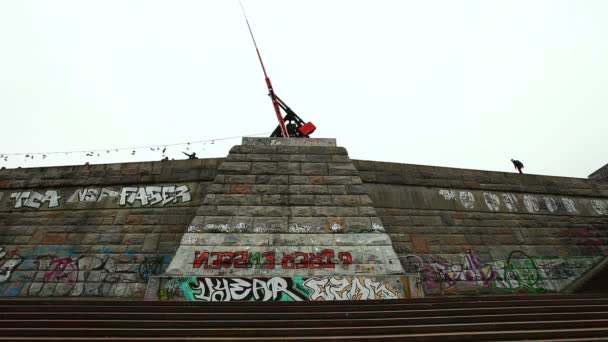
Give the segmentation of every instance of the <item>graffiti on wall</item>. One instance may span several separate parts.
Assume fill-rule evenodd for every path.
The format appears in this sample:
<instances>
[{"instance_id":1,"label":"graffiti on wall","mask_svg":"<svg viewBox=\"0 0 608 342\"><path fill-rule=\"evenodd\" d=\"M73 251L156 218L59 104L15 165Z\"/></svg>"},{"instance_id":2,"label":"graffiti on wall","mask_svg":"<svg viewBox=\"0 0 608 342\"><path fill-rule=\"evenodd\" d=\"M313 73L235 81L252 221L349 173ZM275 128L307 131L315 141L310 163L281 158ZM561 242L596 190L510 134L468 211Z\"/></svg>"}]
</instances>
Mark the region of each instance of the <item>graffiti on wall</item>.
<instances>
[{"instance_id":1,"label":"graffiti on wall","mask_svg":"<svg viewBox=\"0 0 608 342\"><path fill-rule=\"evenodd\" d=\"M48 190L42 193L35 191L29 191L15 192L11 193L10 198L12 200L14 200L14 208L20 208L24 207L29 208L39 209L42 205L47 204L49 208L54 208L59 207L59 200L61 197L57 190Z\"/></svg>"},{"instance_id":2,"label":"graffiti on wall","mask_svg":"<svg viewBox=\"0 0 608 342\"><path fill-rule=\"evenodd\" d=\"M223 277L180 277L162 278L160 286L158 300L221 301L316 301L339 300L364 300L409 298L422 296L421 292L411 293L410 284L416 282L415 277L401 276L367 277L354 276L325 276L321 277L273 277L269 278Z\"/></svg>"},{"instance_id":3,"label":"graffiti on wall","mask_svg":"<svg viewBox=\"0 0 608 342\"><path fill-rule=\"evenodd\" d=\"M21 256L17 255L15 251L6 252L3 247L0 247L0 283L6 282L11 276L12 271L21 263L23 259Z\"/></svg>"},{"instance_id":4,"label":"graffiti on wall","mask_svg":"<svg viewBox=\"0 0 608 342\"><path fill-rule=\"evenodd\" d=\"M597 263L602 257L540 257L530 256L521 251L512 251L505 260L488 261L478 256L471 250L467 249L464 255L452 256L428 256L428 261L418 268L418 259L422 260L419 256L411 255L402 260L411 261L411 265L403 266L411 271L418 269L419 280L427 294L437 294L447 292L456 292L465 287L474 287L493 288L509 292L559 292L572 283Z\"/></svg>"},{"instance_id":5,"label":"graffiti on wall","mask_svg":"<svg viewBox=\"0 0 608 342\"><path fill-rule=\"evenodd\" d=\"M461 261L453 263L447 262L435 257L429 257L430 261L423 269L425 274L426 287L435 288L440 284L446 284L448 288L455 286L456 282L473 282L479 286L487 286L489 282L495 279L496 275L492 265L476 255L468 248Z\"/></svg>"},{"instance_id":6,"label":"graffiti on wall","mask_svg":"<svg viewBox=\"0 0 608 342\"><path fill-rule=\"evenodd\" d=\"M274 277L267 279L253 278L249 279L243 278L208 278L198 279L198 283L192 289L194 299L204 301L239 301L243 300L247 301L251 300L256 301L272 301L283 300L300 301L303 299L298 292L294 290L293 281L289 278Z\"/></svg>"},{"instance_id":7,"label":"graffiti on wall","mask_svg":"<svg viewBox=\"0 0 608 342\"><path fill-rule=\"evenodd\" d=\"M393 288L388 284L377 281L375 278L353 277L321 277L319 278L312 278L308 279L304 282L304 286L313 290L308 299L315 301L320 300L326 301L329 300L355 300L378 299L396 299L400 298L398 291Z\"/></svg>"},{"instance_id":8,"label":"graffiti on wall","mask_svg":"<svg viewBox=\"0 0 608 342\"><path fill-rule=\"evenodd\" d=\"M81 203L85 202L88 203L100 202L109 199L119 206L135 206L139 207L156 206L163 206L189 202L192 200L192 194L188 185L165 185L161 186L123 187L119 189L101 188L83 188L75 189L69 196L65 196L66 199L65 204ZM58 190L48 190L41 192L30 190L25 191L13 192L10 195L11 205L16 209L20 208L39 209L43 207L50 208L57 208L61 206L61 200L64 198Z\"/></svg>"},{"instance_id":9,"label":"graffiti on wall","mask_svg":"<svg viewBox=\"0 0 608 342\"><path fill-rule=\"evenodd\" d=\"M496 269L500 271L501 277L496 280L496 287L509 292L517 292L521 291L532 292L559 292L579 277L593 266L597 260L590 258L581 257L577 258L542 258L532 257L521 251L512 251L504 263L500 261L495 263Z\"/></svg>"},{"instance_id":10,"label":"graffiti on wall","mask_svg":"<svg viewBox=\"0 0 608 342\"><path fill-rule=\"evenodd\" d=\"M102 251L98 254L79 254L70 249L63 246L41 247L18 255L16 251L4 251L0 246L0 295L7 296L97 296L120 295L120 291L125 289L126 283L146 283L150 277L157 276L163 272L170 260L168 256L145 256L127 250L125 254L115 254L108 251Z\"/></svg>"},{"instance_id":11,"label":"graffiti on wall","mask_svg":"<svg viewBox=\"0 0 608 342\"><path fill-rule=\"evenodd\" d=\"M598 199L588 200L577 200L566 197L558 197L543 195L534 195L530 194L518 195L507 193L499 193L485 192L481 193L483 201L476 201L475 193L470 191L461 191L441 189L437 192L446 200L455 201L467 209L487 209L491 211L495 211L541 213L557 213L580 214L579 208L584 207L590 208L592 213L599 215L608 215L608 201ZM476 203L484 203L479 205Z\"/></svg>"},{"instance_id":12,"label":"graffiti on wall","mask_svg":"<svg viewBox=\"0 0 608 342\"><path fill-rule=\"evenodd\" d=\"M227 252L194 251L193 268L213 269L228 268L248 268L275 269L278 262L275 251L257 252L241 251ZM284 269L297 269L308 268L312 269L329 268L335 268L336 264L348 265L352 263L352 255L348 252L340 252L336 253L333 249L324 249L318 253L307 253L303 252L283 253L280 262L280 267Z\"/></svg>"}]
</instances>

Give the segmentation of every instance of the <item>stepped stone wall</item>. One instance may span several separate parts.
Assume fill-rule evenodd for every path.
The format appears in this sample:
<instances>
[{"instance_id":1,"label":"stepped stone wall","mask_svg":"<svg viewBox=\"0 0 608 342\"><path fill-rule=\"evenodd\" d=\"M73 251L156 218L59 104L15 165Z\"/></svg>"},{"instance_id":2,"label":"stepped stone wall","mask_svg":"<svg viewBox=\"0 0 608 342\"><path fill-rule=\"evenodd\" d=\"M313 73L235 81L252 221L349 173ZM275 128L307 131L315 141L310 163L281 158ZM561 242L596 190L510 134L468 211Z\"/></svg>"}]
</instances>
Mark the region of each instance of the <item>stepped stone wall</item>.
<instances>
[{"instance_id":1,"label":"stepped stone wall","mask_svg":"<svg viewBox=\"0 0 608 342\"><path fill-rule=\"evenodd\" d=\"M213 183L207 189L203 204L192 221L168 270L167 275L309 276L371 274L378 275L404 273L397 256L357 172L344 148L335 146L335 140L302 139L271 139L276 145L266 145L267 139L245 139L243 145L234 147L220 167ZM305 145L283 145L302 141Z\"/></svg>"},{"instance_id":2,"label":"stepped stone wall","mask_svg":"<svg viewBox=\"0 0 608 342\"><path fill-rule=\"evenodd\" d=\"M283 217L287 205L293 218L323 217L317 227L348 226L365 216L369 226L352 225L354 235L379 237L384 247L389 240L402 268L391 272L385 267L366 267L376 262L352 262L346 268L334 253L335 269L318 273L309 267L294 270L291 276L309 278L318 274L343 276L361 284L375 276L378 281L397 273L417 282L410 292L420 292L427 296L450 294L544 292L568 291L602 264L608 251L608 182L601 179L580 179L353 160L338 146L332 154L300 153L302 148L317 152L321 147L267 146L264 153L253 153L252 146L243 145L234 148L227 158L82 166L0 170L0 296L62 296L143 298L149 281L158 276L192 274L169 266L180 247L199 245L209 249L230 245L237 252L241 246L277 248L275 264L282 263L283 250L273 244L289 245L306 253L323 252L325 242L335 253L348 252L357 261L354 253L376 244L373 239L352 243L347 252L338 238L345 235L327 231L305 231L307 240L290 239L290 226L299 222L281 219L268 221L262 217ZM284 273L264 273L262 269L243 267L244 271L232 267L226 270L199 267L197 276L278 276ZM250 217L239 236L223 230L240 227L235 217ZM255 231L256 217L260 227L279 227L273 232ZM303 170L316 174L295 174L290 158ZM332 236L331 243L314 239L317 234ZM207 223L216 224L215 231L201 231ZM330 168L330 163L342 163L346 168ZM316 204L333 208L334 212L318 209ZM386 231L376 235L374 222ZM328 184L328 180L335 182L348 180L350 184ZM352 193L318 193L325 191L348 191ZM307 164L323 163L327 169ZM286 177L288 184L274 183ZM329 223L332 218L350 218ZM354 199L340 196L359 196L355 204Z\"/></svg>"}]
</instances>

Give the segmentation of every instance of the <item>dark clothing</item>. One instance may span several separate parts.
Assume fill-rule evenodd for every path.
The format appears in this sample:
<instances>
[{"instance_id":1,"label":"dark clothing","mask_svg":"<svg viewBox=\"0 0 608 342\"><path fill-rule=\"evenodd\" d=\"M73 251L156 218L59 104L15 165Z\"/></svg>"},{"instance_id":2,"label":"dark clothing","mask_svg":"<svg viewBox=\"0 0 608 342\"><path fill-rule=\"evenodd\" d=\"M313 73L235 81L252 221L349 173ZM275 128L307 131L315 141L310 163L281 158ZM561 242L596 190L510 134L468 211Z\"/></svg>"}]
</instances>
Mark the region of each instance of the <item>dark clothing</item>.
<instances>
[{"instance_id":1,"label":"dark clothing","mask_svg":"<svg viewBox=\"0 0 608 342\"><path fill-rule=\"evenodd\" d=\"M191 154L187 154L189 153L181 152L184 154L189 157L187 158L190 159L199 159L196 157L196 153L194 152Z\"/></svg>"},{"instance_id":2,"label":"dark clothing","mask_svg":"<svg viewBox=\"0 0 608 342\"><path fill-rule=\"evenodd\" d=\"M523 173L521 169L524 167L523 163L518 160L512 160L512 162L517 170L518 170L520 174L524 174Z\"/></svg>"}]
</instances>

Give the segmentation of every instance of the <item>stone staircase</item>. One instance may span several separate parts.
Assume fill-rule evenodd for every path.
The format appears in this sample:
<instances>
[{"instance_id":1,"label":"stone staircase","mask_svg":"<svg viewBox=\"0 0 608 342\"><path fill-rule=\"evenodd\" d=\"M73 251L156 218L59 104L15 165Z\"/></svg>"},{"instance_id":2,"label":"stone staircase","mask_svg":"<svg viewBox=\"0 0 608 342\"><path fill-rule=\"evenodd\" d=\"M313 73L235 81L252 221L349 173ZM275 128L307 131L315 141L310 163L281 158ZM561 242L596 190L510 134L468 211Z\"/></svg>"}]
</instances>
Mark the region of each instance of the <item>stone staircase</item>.
<instances>
[{"instance_id":1,"label":"stone staircase","mask_svg":"<svg viewBox=\"0 0 608 342\"><path fill-rule=\"evenodd\" d=\"M431 298L405 300L318 302L242 302L220 303L117 301L99 300L0 300L0 340L88 340L143 341L214 340L218 341L327 340L403 341L409 338L421 341L511 341L515 340L586 341L608 340L608 294L578 294L574 295L551 295Z\"/></svg>"}]
</instances>

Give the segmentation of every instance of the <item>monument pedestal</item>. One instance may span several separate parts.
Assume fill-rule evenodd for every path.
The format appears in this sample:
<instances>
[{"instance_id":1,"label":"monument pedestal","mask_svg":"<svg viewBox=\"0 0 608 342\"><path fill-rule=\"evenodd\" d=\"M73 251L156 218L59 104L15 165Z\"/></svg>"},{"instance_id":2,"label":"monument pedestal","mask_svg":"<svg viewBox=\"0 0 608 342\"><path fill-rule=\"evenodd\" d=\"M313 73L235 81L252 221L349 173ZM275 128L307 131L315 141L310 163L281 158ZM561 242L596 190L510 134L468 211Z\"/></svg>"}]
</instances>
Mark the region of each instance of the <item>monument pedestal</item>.
<instances>
[{"instance_id":1,"label":"monument pedestal","mask_svg":"<svg viewBox=\"0 0 608 342\"><path fill-rule=\"evenodd\" d=\"M337 146L334 139L244 138L242 144L232 148L228 156L219 169L213 184L206 189L206 197L184 236L179 247L164 276L150 282L147 298L165 300L231 301L236 300L314 300L389 299L420 296L415 279L403 275L403 269L362 182L345 149Z\"/></svg>"}]
</instances>

